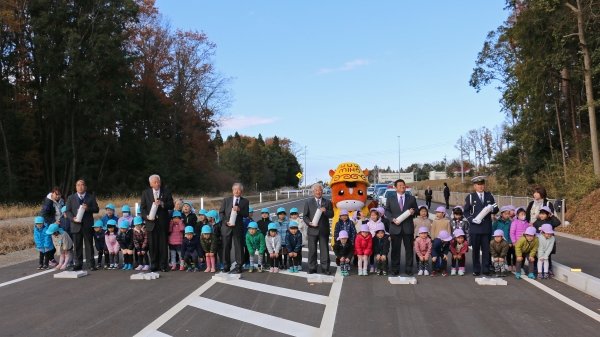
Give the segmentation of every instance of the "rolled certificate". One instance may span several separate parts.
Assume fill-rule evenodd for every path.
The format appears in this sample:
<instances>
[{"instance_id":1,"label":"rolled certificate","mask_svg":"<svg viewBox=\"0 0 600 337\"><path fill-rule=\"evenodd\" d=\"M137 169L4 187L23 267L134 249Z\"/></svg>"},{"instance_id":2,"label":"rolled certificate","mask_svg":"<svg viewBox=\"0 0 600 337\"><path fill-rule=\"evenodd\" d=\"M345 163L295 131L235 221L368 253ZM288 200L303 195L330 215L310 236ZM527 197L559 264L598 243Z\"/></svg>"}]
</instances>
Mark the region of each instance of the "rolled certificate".
<instances>
[{"instance_id":1,"label":"rolled certificate","mask_svg":"<svg viewBox=\"0 0 600 337\"><path fill-rule=\"evenodd\" d=\"M84 215L85 211L82 206L80 206L77 212L76 218L77 222L81 222Z\"/></svg>"},{"instance_id":2,"label":"rolled certificate","mask_svg":"<svg viewBox=\"0 0 600 337\"><path fill-rule=\"evenodd\" d=\"M403 222L405 220L411 216L410 211L411 210L408 210L406 211L396 218L396 221L399 223Z\"/></svg>"},{"instance_id":3,"label":"rolled certificate","mask_svg":"<svg viewBox=\"0 0 600 337\"><path fill-rule=\"evenodd\" d=\"M235 225L235 223L237 216L237 211L232 210L230 217L229 222L231 225Z\"/></svg>"},{"instance_id":4,"label":"rolled certificate","mask_svg":"<svg viewBox=\"0 0 600 337\"><path fill-rule=\"evenodd\" d=\"M486 215L490 213L490 209L488 207L484 207L482 211L475 217L476 220L481 221L483 220Z\"/></svg>"},{"instance_id":5,"label":"rolled certificate","mask_svg":"<svg viewBox=\"0 0 600 337\"><path fill-rule=\"evenodd\" d=\"M153 220L154 219L155 219L158 207L157 205L153 203L150 211L148 215L148 218Z\"/></svg>"},{"instance_id":6,"label":"rolled certificate","mask_svg":"<svg viewBox=\"0 0 600 337\"><path fill-rule=\"evenodd\" d=\"M312 220L312 223L315 225L317 225L319 221L322 214L322 213L321 209L317 209Z\"/></svg>"}]
</instances>

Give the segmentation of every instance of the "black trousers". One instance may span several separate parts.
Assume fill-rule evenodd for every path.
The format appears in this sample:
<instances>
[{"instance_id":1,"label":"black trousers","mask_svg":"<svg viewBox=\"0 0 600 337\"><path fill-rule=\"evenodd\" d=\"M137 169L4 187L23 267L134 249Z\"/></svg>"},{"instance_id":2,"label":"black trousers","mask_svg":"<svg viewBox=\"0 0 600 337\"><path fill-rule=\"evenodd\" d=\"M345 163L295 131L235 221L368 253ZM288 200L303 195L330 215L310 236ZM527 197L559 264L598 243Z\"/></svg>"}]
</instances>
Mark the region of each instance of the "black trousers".
<instances>
[{"instance_id":1,"label":"black trousers","mask_svg":"<svg viewBox=\"0 0 600 337\"><path fill-rule=\"evenodd\" d=\"M432 199L426 199L426 204L428 208L431 208L431 205Z\"/></svg>"},{"instance_id":2,"label":"black trousers","mask_svg":"<svg viewBox=\"0 0 600 337\"><path fill-rule=\"evenodd\" d=\"M149 249L148 253L153 267L165 269L169 267L168 264L168 253L169 255L168 246L167 234L159 228L155 227L152 231L148 231L148 239Z\"/></svg>"},{"instance_id":3,"label":"black trousers","mask_svg":"<svg viewBox=\"0 0 600 337\"><path fill-rule=\"evenodd\" d=\"M486 273L490 272L490 253L489 249L491 238L491 234L470 234L470 240L469 242L472 246L473 273Z\"/></svg>"},{"instance_id":4,"label":"black trousers","mask_svg":"<svg viewBox=\"0 0 600 337\"><path fill-rule=\"evenodd\" d=\"M242 238L232 233L223 237L223 257L226 269L231 266L231 252L232 244L235 251L235 259L237 268L243 268L243 260L242 258L243 254Z\"/></svg>"},{"instance_id":5,"label":"black trousers","mask_svg":"<svg viewBox=\"0 0 600 337\"><path fill-rule=\"evenodd\" d=\"M445 197L446 208L448 211L449 207L449 197Z\"/></svg>"},{"instance_id":6,"label":"black trousers","mask_svg":"<svg viewBox=\"0 0 600 337\"><path fill-rule=\"evenodd\" d=\"M400 272L401 247L402 243L404 243L405 255L405 271L412 271L413 263L414 245L413 247L414 238L414 234L407 234L403 232L399 234L391 235L392 240L391 243L392 248L391 253L391 268L392 272Z\"/></svg>"},{"instance_id":7,"label":"black trousers","mask_svg":"<svg viewBox=\"0 0 600 337\"><path fill-rule=\"evenodd\" d=\"M90 267L95 265L93 239L93 228L88 229L82 227L79 233L72 233L74 249L74 262L75 266L83 266L83 259L84 247L85 249L85 258Z\"/></svg>"},{"instance_id":8,"label":"black trousers","mask_svg":"<svg viewBox=\"0 0 600 337\"><path fill-rule=\"evenodd\" d=\"M321 268L322 271L329 270L330 261L329 252L329 234L314 236L308 234L308 258L309 270L316 271L317 269L317 244L319 248Z\"/></svg>"}]
</instances>

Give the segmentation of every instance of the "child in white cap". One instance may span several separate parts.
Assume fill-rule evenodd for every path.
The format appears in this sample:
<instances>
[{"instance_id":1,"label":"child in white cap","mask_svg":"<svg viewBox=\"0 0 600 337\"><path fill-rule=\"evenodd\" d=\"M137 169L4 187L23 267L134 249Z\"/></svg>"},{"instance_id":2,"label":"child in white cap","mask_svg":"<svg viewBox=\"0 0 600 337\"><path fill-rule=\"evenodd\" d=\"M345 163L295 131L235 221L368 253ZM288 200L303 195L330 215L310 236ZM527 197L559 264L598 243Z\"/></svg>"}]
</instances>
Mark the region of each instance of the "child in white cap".
<instances>
[{"instance_id":1,"label":"child in white cap","mask_svg":"<svg viewBox=\"0 0 600 337\"><path fill-rule=\"evenodd\" d=\"M538 279L549 279L549 261L555 242L554 231L551 224L543 224L540 228L540 233L542 233L538 236L539 244L537 253L538 263Z\"/></svg>"},{"instance_id":2,"label":"child in white cap","mask_svg":"<svg viewBox=\"0 0 600 337\"><path fill-rule=\"evenodd\" d=\"M429 262L429 258L431 254L431 250L432 242L428 235L428 228L423 226L419 228L418 233L419 236L415 239L414 244L414 250L418 260L418 276L426 275L425 276L429 275L428 268Z\"/></svg>"},{"instance_id":3,"label":"child in white cap","mask_svg":"<svg viewBox=\"0 0 600 337\"><path fill-rule=\"evenodd\" d=\"M340 274L343 276L349 276L350 263L354 254L354 248L352 243L349 239L349 235L346 231L342 230L339 234L338 238L334 244L333 251L334 249L334 253L340 262Z\"/></svg>"},{"instance_id":4,"label":"child in white cap","mask_svg":"<svg viewBox=\"0 0 600 337\"><path fill-rule=\"evenodd\" d=\"M499 228L494 231L494 239L490 243L490 253L492 257L493 265L495 269L496 277L505 277L506 267L505 259L509 249L509 243L505 239L505 232Z\"/></svg>"},{"instance_id":5,"label":"child in white cap","mask_svg":"<svg viewBox=\"0 0 600 337\"><path fill-rule=\"evenodd\" d=\"M433 222L431 228L431 233L430 233L432 238L437 238L440 232L443 230L449 233L451 232L450 221L446 217L446 208L443 206L439 206L436 210L436 218Z\"/></svg>"}]
</instances>

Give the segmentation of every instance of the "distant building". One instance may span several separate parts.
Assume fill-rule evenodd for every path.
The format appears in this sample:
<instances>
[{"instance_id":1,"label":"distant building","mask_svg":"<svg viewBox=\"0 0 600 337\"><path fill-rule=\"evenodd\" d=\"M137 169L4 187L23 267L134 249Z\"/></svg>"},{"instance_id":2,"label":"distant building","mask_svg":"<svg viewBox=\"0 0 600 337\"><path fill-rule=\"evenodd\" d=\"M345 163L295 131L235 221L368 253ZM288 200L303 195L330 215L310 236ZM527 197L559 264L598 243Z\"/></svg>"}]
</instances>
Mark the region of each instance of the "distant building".
<instances>
[{"instance_id":1,"label":"distant building","mask_svg":"<svg viewBox=\"0 0 600 337\"><path fill-rule=\"evenodd\" d=\"M413 183L414 181L414 176L412 172L406 173L387 173L379 172L378 175L378 183L392 182L400 178L401 179L405 181L405 183Z\"/></svg>"},{"instance_id":2,"label":"distant building","mask_svg":"<svg viewBox=\"0 0 600 337\"><path fill-rule=\"evenodd\" d=\"M454 177L460 177L461 175L461 168L455 168L451 170L453 171L452 172ZM471 168L464 167L464 175L468 175L471 171Z\"/></svg>"},{"instance_id":3,"label":"distant building","mask_svg":"<svg viewBox=\"0 0 600 337\"><path fill-rule=\"evenodd\" d=\"M430 171L429 174L429 180L434 180L447 179L447 175L446 172L436 171Z\"/></svg>"}]
</instances>

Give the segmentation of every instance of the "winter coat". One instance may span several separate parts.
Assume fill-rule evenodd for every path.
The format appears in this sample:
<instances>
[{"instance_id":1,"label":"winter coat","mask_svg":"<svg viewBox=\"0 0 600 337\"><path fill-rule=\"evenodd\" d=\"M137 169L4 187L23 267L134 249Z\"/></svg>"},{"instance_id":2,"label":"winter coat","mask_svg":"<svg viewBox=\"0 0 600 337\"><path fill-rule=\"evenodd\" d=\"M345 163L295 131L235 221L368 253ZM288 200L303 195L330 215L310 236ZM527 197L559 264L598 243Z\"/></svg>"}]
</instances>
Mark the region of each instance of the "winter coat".
<instances>
[{"instance_id":1,"label":"winter coat","mask_svg":"<svg viewBox=\"0 0 600 337\"><path fill-rule=\"evenodd\" d=\"M390 220L388 219L384 216L383 215L380 219L380 220L384 225L385 230L389 233L390 227Z\"/></svg>"},{"instance_id":2,"label":"winter coat","mask_svg":"<svg viewBox=\"0 0 600 337\"><path fill-rule=\"evenodd\" d=\"M509 244L506 239L505 241L504 239L500 242L496 242L494 238L493 240L490 241L490 254L495 258L503 258L507 255L509 248Z\"/></svg>"},{"instance_id":3,"label":"winter coat","mask_svg":"<svg viewBox=\"0 0 600 337\"><path fill-rule=\"evenodd\" d=\"M272 222L269 218L265 219L262 218L257 222L259 229L263 235L267 235L268 233L268 225Z\"/></svg>"},{"instance_id":4,"label":"winter coat","mask_svg":"<svg viewBox=\"0 0 600 337\"><path fill-rule=\"evenodd\" d=\"M373 242L373 238L369 232L368 234L365 238L362 234L357 235L357 236L354 243L354 247L355 255L372 255L373 251L372 246Z\"/></svg>"},{"instance_id":5,"label":"winter coat","mask_svg":"<svg viewBox=\"0 0 600 337\"><path fill-rule=\"evenodd\" d=\"M307 246L308 243L307 238L307 226L305 222L304 222L302 218L299 217L295 220L294 220L290 218L290 221L294 221L298 223L298 228L302 235L302 246Z\"/></svg>"},{"instance_id":6,"label":"winter coat","mask_svg":"<svg viewBox=\"0 0 600 337\"><path fill-rule=\"evenodd\" d=\"M149 250L148 239L148 235L147 231L134 229L133 234L134 240L134 244L136 251L140 252L141 251L147 252Z\"/></svg>"},{"instance_id":7,"label":"winter coat","mask_svg":"<svg viewBox=\"0 0 600 337\"><path fill-rule=\"evenodd\" d=\"M184 235L183 234L185 229L185 225L182 220L177 221L173 220L171 220L169 226L169 230L170 236L169 234L168 244L171 245L181 245L183 240Z\"/></svg>"},{"instance_id":8,"label":"winter coat","mask_svg":"<svg viewBox=\"0 0 600 337\"><path fill-rule=\"evenodd\" d=\"M186 215L186 214L182 212L181 220L184 224L184 226L191 226L194 228L195 228L198 221L197 216L197 215L191 212L190 213Z\"/></svg>"},{"instance_id":9,"label":"winter coat","mask_svg":"<svg viewBox=\"0 0 600 337\"><path fill-rule=\"evenodd\" d=\"M430 234L431 238L437 238L440 232L440 231L445 230L449 233L451 234L450 221L447 219L435 219L432 224L431 230Z\"/></svg>"},{"instance_id":10,"label":"winter coat","mask_svg":"<svg viewBox=\"0 0 600 337\"><path fill-rule=\"evenodd\" d=\"M360 233L361 227L364 224L369 224L367 223L371 220L357 220L354 225L355 227L355 233ZM387 228L386 231L387 232L388 232Z\"/></svg>"},{"instance_id":11,"label":"winter coat","mask_svg":"<svg viewBox=\"0 0 600 337\"><path fill-rule=\"evenodd\" d=\"M120 229L118 234L117 235L117 241L119 244L122 250L133 250L134 246L133 237L133 230L131 229L127 229L127 230L124 234Z\"/></svg>"},{"instance_id":12,"label":"winter coat","mask_svg":"<svg viewBox=\"0 0 600 337\"><path fill-rule=\"evenodd\" d=\"M523 234L525 230L529 225L530 224L526 221L517 219L516 217L511 223L510 234L511 241L513 244L516 243Z\"/></svg>"},{"instance_id":13,"label":"winter coat","mask_svg":"<svg viewBox=\"0 0 600 337\"><path fill-rule=\"evenodd\" d=\"M279 221L279 219L276 220L275 223L277 226L279 236L280 234L281 239L281 243L282 247L285 247L287 243L287 232L289 228L289 221L287 217L285 217L283 221Z\"/></svg>"},{"instance_id":14,"label":"winter coat","mask_svg":"<svg viewBox=\"0 0 600 337\"><path fill-rule=\"evenodd\" d=\"M537 220L533 223L533 227L535 227L537 232L539 233L539 231L540 227L544 224L549 224L551 225L553 229L559 226L560 226L561 222L556 216L551 216L553 217L548 218L545 220Z\"/></svg>"},{"instance_id":15,"label":"winter coat","mask_svg":"<svg viewBox=\"0 0 600 337\"><path fill-rule=\"evenodd\" d=\"M265 238L260 231L258 231L253 235L249 232L246 233L245 240L246 246L250 255L254 255L255 252L258 251L259 255L265 254L264 253L266 249Z\"/></svg>"},{"instance_id":16,"label":"winter coat","mask_svg":"<svg viewBox=\"0 0 600 337\"><path fill-rule=\"evenodd\" d=\"M513 243L510 237L511 219L504 220L500 217L499 219L492 224L492 232L499 229L503 231L505 240L507 241L509 245Z\"/></svg>"},{"instance_id":17,"label":"winter coat","mask_svg":"<svg viewBox=\"0 0 600 337\"><path fill-rule=\"evenodd\" d=\"M111 253L118 253L120 250L120 245L117 240L117 237L116 232L109 232L108 229L105 233L105 240L107 248L110 254Z\"/></svg>"},{"instance_id":18,"label":"winter coat","mask_svg":"<svg viewBox=\"0 0 600 337\"><path fill-rule=\"evenodd\" d=\"M443 258L443 256L447 255L449 251L450 243L451 242L445 242L438 238L435 238L432 245L431 255L432 257Z\"/></svg>"},{"instance_id":19,"label":"winter coat","mask_svg":"<svg viewBox=\"0 0 600 337\"><path fill-rule=\"evenodd\" d=\"M106 230L107 226L107 222L112 219L118 222L119 219L115 212L112 217L110 217L106 214L100 219L103 223L103 229Z\"/></svg>"},{"instance_id":20,"label":"winter coat","mask_svg":"<svg viewBox=\"0 0 600 337\"><path fill-rule=\"evenodd\" d=\"M419 237L419 229L422 227L426 227L429 233L431 232L432 222L429 218L425 217L418 216L413 220L414 224L414 236L415 238Z\"/></svg>"},{"instance_id":21,"label":"winter coat","mask_svg":"<svg viewBox=\"0 0 600 337\"><path fill-rule=\"evenodd\" d=\"M199 238L195 235L194 235L191 240L190 240L185 237L184 237L182 241L181 246L180 256L184 257L187 254L197 253L198 256L204 256L204 252L203 252Z\"/></svg>"},{"instance_id":22,"label":"winter coat","mask_svg":"<svg viewBox=\"0 0 600 337\"><path fill-rule=\"evenodd\" d=\"M531 242L526 240L525 234L523 234L523 236L519 239L515 245L516 256L519 257L523 257L523 255L528 255L532 257L536 255L539 244L539 240L535 236Z\"/></svg>"},{"instance_id":23,"label":"winter coat","mask_svg":"<svg viewBox=\"0 0 600 337\"><path fill-rule=\"evenodd\" d=\"M61 217L59 227L65 231L70 237L71 235L71 231L70 220L69 218Z\"/></svg>"},{"instance_id":24,"label":"winter coat","mask_svg":"<svg viewBox=\"0 0 600 337\"><path fill-rule=\"evenodd\" d=\"M354 242L357 235L357 233L354 222L353 221L349 219L345 222L340 219L336 224L335 229L334 235L334 239L337 240L341 231L344 230L348 233L348 237L349 241Z\"/></svg>"},{"instance_id":25,"label":"winter coat","mask_svg":"<svg viewBox=\"0 0 600 337\"><path fill-rule=\"evenodd\" d=\"M292 232L288 230L287 235L287 242L286 247L288 251L288 253L292 252L296 253L301 254L302 248L302 242L303 236L301 232L297 231L295 235L291 233Z\"/></svg>"},{"instance_id":26,"label":"winter coat","mask_svg":"<svg viewBox=\"0 0 600 337\"><path fill-rule=\"evenodd\" d=\"M204 236L200 236L200 241L202 248L205 253L216 253L218 249L218 240L215 234L211 232L211 235L209 239L205 239Z\"/></svg>"},{"instance_id":27,"label":"winter coat","mask_svg":"<svg viewBox=\"0 0 600 337\"><path fill-rule=\"evenodd\" d=\"M105 231L104 229L100 229L99 233L94 230L93 234L95 247L97 251L107 251L107 248L105 238Z\"/></svg>"},{"instance_id":28,"label":"winter coat","mask_svg":"<svg viewBox=\"0 0 600 337\"><path fill-rule=\"evenodd\" d=\"M549 239L547 239L544 235L540 235L538 238L539 242L537 254L538 259L541 258L547 259L550 255L552 252L555 242L555 237L553 236Z\"/></svg>"},{"instance_id":29,"label":"winter coat","mask_svg":"<svg viewBox=\"0 0 600 337\"><path fill-rule=\"evenodd\" d=\"M52 239L53 245L59 255L63 253L64 251L68 251L72 249L73 247L73 242L69 235L65 232L62 230L60 230L58 235L51 235Z\"/></svg>"},{"instance_id":30,"label":"winter coat","mask_svg":"<svg viewBox=\"0 0 600 337\"><path fill-rule=\"evenodd\" d=\"M381 255L386 256L388 255L390 246L389 235L385 234L384 234L383 238L379 238L376 236L373 237L372 244L372 248L373 254L374 256Z\"/></svg>"},{"instance_id":31,"label":"winter coat","mask_svg":"<svg viewBox=\"0 0 600 337\"><path fill-rule=\"evenodd\" d=\"M197 221L194 227L194 231L197 237L201 238L201 231L203 226L206 225L211 225L207 222L209 221L204 222L200 221ZM220 227L219 229L219 236L220 234Z\"/></svg>"},{"instance_id":32,"label":"winter coat","mask_svg":"<svg viewBox=\"0 0 600 337\"><path fill-rule=\"evenodd\" d=\"M279 253L281 249L281 238L279 234L278 233L275 237L269 235L265 236L265 243L267 250L269 254Z\"/></svg>"},{"instance_id":33,"label":"winter coat","mask_svg":"<svg viewBox=\"0 0 600 337\"><path fill-rule=\"evenodd\" d=\"M36 245L36 249L40 252L45 253L54 249L53 241L50 234L45 234L48 229L48 225L44 224L40 230L36 225L33 230L34 240Z\"/></svg>"},{"instance_id":34,"label":"winter coat","mask_svg":"<svg viewBox=\"0 0 600 337\"><path fill-rule=\"evenodd\" d=\"M44 201L40 215L44 218L44 222L48 224L51 224L56 222L56 209L54 204L54 200L50 199L51 198L46 198Z\"/></svg>"},{"instance_id":35,"label":"winter coat","mask_svg":"<svg viewBox=\"0 0 600 337\"><path fill-rule=\"evenodd\" d=\"M221 222L219 222L212 224L209 222L210 223L206 223L211 227L212 233L214 233L217 239L218 245L221 246L222 244L221 224Z\"/></svg>"},{"instance_id":36,"label":"winter coat","mask_svg":"<svg viewBox=\"0 0 600 337\"><path fill-rule=\"evenodd\" d=\"M461 248L459 249L461 250L457 250L457 246L458 242L454 238L450 243L450 251L452 255L463 255L467 253L469 244L468 244L467 240L464 240Z\"/></svg>"},{"instance_id":37,"label":"winter coat","mask_svg":"<svg viewBox=\"0 0 600 337\"><path fill-rule=\"evenodd\" d=\"M120 228L120 225L122 221L127 220L129 224L129 228L133 228L133 222L134 218L130 215L132 214L128 214L128 216L123 216L117 220L117 228Z\"/></svg>"},{"instance_id":38,"label":"winter coat","mask_svg":"<svg viewBox=\"0 0 600 337\"><path fill-rule=\"evenodd\" d=\"M379 220L375 222L371 220L370 219L367 223L370 232L372 237L374 237L376 233L376 229L378 225L383 224L380 220ZM384 227L385 229L385 226Z\"/></svg>"},{"instance_id":39,"label":"winter coat","mask_svg":"<svg viewBox=\"0 0 600 337\"><path fill-rule=\"evenodd\" d=\"M469 238L469 228L470 224L469 223L466 219L462 218L458 220L453 218L450 222L451 232L450 231L451 235L456 229L461 229L464 231L465 235L465 239L468 240Z\"/></svg>"},{"instance_id":40,"label":"winter coat","mask_svg":"<svg viewBox=\"0 0 600 337\"><path fill-rule=\"evenodd\" d=\"M349 239L345 244L342 244L341 241L335 241L333 249L334 253L337 258L347 258L351 259L355 254L354 253L354 248L352 242L351 243Z\"/></svg>"},{"instance_id":41,"label":"winter coat","mask_svg":"<svg viewBox=\"0 0 600 337\"><path fill-rule=\"evenodd\" d=\"M539 208L536 212L532 212L532 209L535 202L533 199L528 205L527 209L526 210L526 220L529 224L532 220L532 217L535 218L539 212ZM552 213L554 213L554 206L552 202L545 198L542 203L541 207L545 206L549 207Z\"/></svg>"},{"instance_id":42,"label":"winter coat","mask_svg":"<svg viewBox=\"0 0 600 337\"><path fill-rule=\"evenodd\" d=\"M427 238L425 238L417 237L414 242L414 250L417 255L419 258L423 257L427 258L429 257L431 253L432 243L431 239Z\"/></svg>"}]
</instances>

